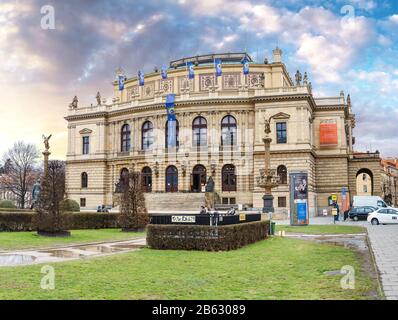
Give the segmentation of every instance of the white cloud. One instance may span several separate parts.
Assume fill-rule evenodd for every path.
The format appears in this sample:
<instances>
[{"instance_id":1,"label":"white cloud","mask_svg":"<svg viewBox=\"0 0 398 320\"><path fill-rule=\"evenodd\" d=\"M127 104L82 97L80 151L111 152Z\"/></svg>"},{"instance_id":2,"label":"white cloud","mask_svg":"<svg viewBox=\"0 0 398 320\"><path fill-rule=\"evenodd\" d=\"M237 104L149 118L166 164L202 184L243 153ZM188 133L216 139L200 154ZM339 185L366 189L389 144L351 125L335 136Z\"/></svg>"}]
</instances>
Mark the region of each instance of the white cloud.
<instances>
[{"instance_id":1,"label":"white cloud","mask_svg":"<svg viewBox=\"0 0 398 320\"><path fill-rule=\"evenodd\" d=\"M389 17L389 19L390 21L394 23L398 23L398 14L395 14Z\"/></svg>"}]
</instances>

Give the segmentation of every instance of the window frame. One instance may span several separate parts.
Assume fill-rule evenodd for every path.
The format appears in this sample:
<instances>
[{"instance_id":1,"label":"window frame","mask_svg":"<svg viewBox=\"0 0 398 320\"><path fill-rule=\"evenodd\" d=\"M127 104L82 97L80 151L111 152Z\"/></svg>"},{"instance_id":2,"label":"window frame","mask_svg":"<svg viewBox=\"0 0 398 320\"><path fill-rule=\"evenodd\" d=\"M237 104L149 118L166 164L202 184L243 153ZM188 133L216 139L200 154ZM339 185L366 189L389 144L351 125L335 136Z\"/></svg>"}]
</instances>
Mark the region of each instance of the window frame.
<instances>
[{"instance_id":1,"label":"window frame","mask_svg":"<svg viewBox=\"0 0 398 320\"><path fill-rule=\"evenodd\" d=\"M276 143L279 144L286 144L287 142L287 122L285 121L279 121L275 123L276 133ZM279 128L280 126L284 126L284 128ZM282 133L282 135L280 138L280 133ZM283 135L284 132L284 137Z\"/></svg>"},{"instance_id":2,"label":"window frame","mask_svg":"<svg viewBox=\"0 0 398 320\"><path fill-rule=\"evenodd\" d=\"M207 119L202 116L198 116L193 119L192 124L192 146L198 148L202 147L206 147L208 143L208 139L207 134L208 134ZM206 138L205 139L204 143L202 143L202 138ZM199 123L194 123L198 120L200 120Z\"/></svg>"}]
</instances>

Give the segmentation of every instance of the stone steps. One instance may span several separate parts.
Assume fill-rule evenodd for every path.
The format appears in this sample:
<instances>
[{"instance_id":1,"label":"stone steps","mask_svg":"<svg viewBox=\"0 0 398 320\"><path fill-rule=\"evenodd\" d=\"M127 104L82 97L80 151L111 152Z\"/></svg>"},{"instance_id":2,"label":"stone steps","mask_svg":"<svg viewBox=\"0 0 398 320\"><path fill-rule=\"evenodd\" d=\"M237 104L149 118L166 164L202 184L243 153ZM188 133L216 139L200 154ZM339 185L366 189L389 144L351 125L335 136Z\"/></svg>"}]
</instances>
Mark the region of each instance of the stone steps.
<instances>
[{"instance_id":1,"label":"stone steps","mask_svg":"<svg viewBox=\"0 0 398 320\"><path fill-rule=\"evenodd\" d=\"M147 210L153 212L157 210L164 211L176 210L181 211L199 211L201 205L204 205L205 201L205 193L181 193L177 192L175 193L145 193L146 202Z\"/></svg>"}]
</instances>

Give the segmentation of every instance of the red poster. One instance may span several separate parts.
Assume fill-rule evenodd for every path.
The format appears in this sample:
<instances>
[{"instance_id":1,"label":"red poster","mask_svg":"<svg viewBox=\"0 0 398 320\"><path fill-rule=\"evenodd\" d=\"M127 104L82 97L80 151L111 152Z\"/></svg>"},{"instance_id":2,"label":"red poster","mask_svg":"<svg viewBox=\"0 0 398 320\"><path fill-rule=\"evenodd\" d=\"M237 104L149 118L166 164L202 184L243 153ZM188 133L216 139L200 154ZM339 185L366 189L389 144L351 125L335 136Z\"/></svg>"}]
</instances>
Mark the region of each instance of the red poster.
<instances>
[{"instance_id":1,"label":"red poster","mask_svg":"<svg viewBox=\"0 0 398 320\"><path fill-rule=\"evenodd\" d=\"M336 146L338 143L337 127L337 123L321 123L320 126L320 145L323 146Z\"/></svg>"}]
</instances>

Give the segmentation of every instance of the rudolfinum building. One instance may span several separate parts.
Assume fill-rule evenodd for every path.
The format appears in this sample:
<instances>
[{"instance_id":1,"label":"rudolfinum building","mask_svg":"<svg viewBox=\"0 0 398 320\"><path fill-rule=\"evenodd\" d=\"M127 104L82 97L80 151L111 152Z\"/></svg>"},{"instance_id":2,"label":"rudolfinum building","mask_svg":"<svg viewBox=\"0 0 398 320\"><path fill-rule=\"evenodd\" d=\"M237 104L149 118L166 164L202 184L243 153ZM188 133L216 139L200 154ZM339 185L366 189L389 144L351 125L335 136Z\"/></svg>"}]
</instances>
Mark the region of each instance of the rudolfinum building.
<instances>
[{"instance_id":1,"label":"rudolfinum building","mask_svg":"<svg viewBox=\"0 0 398 320\"><path fill-rule=\"evenodd\" d=\"M315 97L307 75L297 72L292 80L282 60L282 51L277 48L273 51L272 62L256 63L245 53L215 54L185 58L171 62L168 68L129 78L119 69L114 84L114 97L111 104L97 96L97 103L90 106L79 106L76 97L71 104L66 118L68 126L67 173L67 196L81 204L82 209L96 209L98 205L117 206L124 175L129 170L141 171L149 212L174 211L198 211L205 198L205 185L211 175L213 180L217 203L228 205L233 204L262 209L264 190L256 186L256 178L264 165L264 130L267 119L271 125L271 167L279 177L279 186L273 189L275 212L286 214L290 207L292 189L290 176L295 173L306 173L309 215L317 215L328 206L328 197L335 193L341 206L346 207L357 192L357 177L365 173L371 178L372 194L380 195L380 177L379 154L353 152L355 119L350 98L342 91L333 97ZM169 117L165 99L174 93L173 119ZM173 130L167 122L173 120Z\"/></svg>"}]
</instances>

